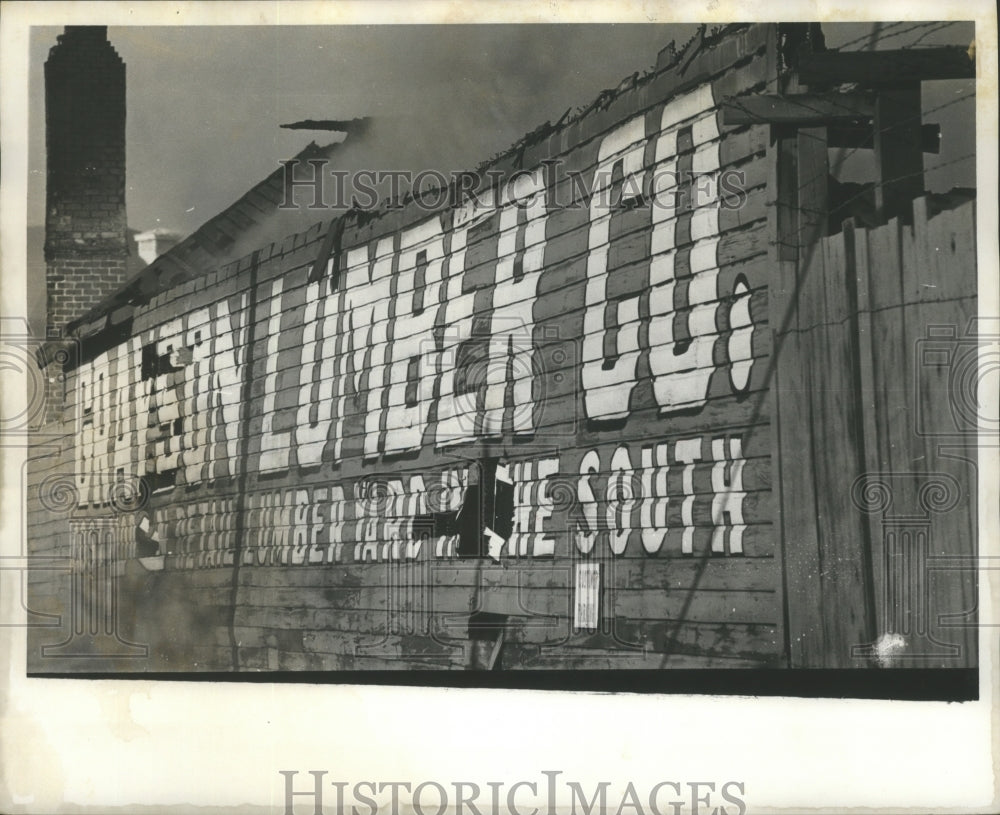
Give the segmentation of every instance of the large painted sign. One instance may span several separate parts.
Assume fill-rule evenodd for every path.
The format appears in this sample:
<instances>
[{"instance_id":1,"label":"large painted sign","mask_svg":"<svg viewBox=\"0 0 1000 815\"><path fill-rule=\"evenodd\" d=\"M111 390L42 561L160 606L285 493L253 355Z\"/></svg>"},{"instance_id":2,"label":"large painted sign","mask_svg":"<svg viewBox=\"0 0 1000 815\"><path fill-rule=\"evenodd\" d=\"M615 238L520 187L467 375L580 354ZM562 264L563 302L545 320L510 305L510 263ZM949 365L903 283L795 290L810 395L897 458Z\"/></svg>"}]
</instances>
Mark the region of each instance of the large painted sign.
<instances>
[{"instance_id":1,"label":"large painted sign","mask_svg":"<svg viewBox=\"0 0 1000 815\"><path fill-rule=\"evenodd\" d=\"M516 172L504 183L473 196L460 208L437 212L364 242L348 235L318 276L307 262L280 274L241 271L193 306L178 300L173 318L152 325L79 367L74 380L79 438L76 472L81 506L100 507L111 479L146 478L152 486L154 511L164 545L197 565L222 565L234 543L237 514L244 516L246 556L290 564L370 559L415 557L426 544L438 557L455 555L458 533L416 521L461 508L469 467L445 463L474 457L470 445L489 443L514 492L513 525L497 548L512 556L548 556L567 546L585 555L600 546L619 556L630 548L652 555L669 546L690 554L697 529L707 530L712 552L740 554L744 529L744 432L728 429L723 405L719 423L693 432L683 424L713 401L744 398L763 342L746 265L727 263L721 252L726 212L746 199L724 176L724 140L711 84L706 84L610 127L570 160L586 164L587 195L574 205L555 206L563 180L546 165ZM585 443L583 434L623 428L622 443ZM372 505L364 490L376 476L389 501ZM415 456L429 465L399 477L386 474ZM527 455L544 438L553 452Z\"/></svg>"}]
</instances>

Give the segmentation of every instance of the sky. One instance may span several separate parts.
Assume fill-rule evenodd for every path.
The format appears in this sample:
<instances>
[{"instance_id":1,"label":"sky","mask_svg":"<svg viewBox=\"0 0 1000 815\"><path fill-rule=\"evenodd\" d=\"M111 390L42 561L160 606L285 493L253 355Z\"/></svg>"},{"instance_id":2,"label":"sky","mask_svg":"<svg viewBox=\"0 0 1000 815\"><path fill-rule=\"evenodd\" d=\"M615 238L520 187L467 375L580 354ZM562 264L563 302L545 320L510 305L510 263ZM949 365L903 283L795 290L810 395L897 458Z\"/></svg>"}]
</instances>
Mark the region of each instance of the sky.
<instances>
[{"instance_id":1,"label":"sky","mask_svg":"<svg viewBox=\"0 0 1000 815\"><path fill-rule=\"evenodd\" d=\"M127 65L127 201L130 225L142 229L160 226L190 233L312 141L332 141L331 133L281 130L279 124L305 119L374 118L364 154L344 158L375 169L469 170L546 120L556 121L568 107L582 105L630 73L653 66L658 50L675 37L683 44L696 26L634 25L596 26L513 25L509 26L430 26L109 28L108 37ZM44 112L41 91L42 65L60 29L33 29L32 50L31 170L33 179L44 178ZM44 190L33 184L29 223L44 222Z\"/></svg>"},{"instance_id":2,"label":"sky","mask_svg":"<svg viewBox=\"0 0 1000 815\"><path fill-rule=\"evenodd\" d=\"M422 170L456 171L472 169L542 123L592 101L600 91L654 65L658 51L674 39L680 48L695 32L696 25L657 24L557 25L286 26L220 27L109 27L107 36L127 65L127 202L129 226L139 230L163 227L188 235L313 141L323 144L334 139L331 133L280 129L279 124L306 119L372 118L373 125L362 141L346 145L335 157L341 169ZM942 124L943 153L926 158L927 167L945 166L927 173L927 188L939 191L975 182L972 82L924 82L924 110L955 99L957 103L924 120ZM62 27L32 27L29 75L29 225L44 224L45 169L43 64ZM883 26L875 44L879 48L972 42L972 23L917 27L905 23ZM828 47L871 48L873 24L823 25ZM844 165L844 178L871 181L871 151L862 151ZM44 296L34 284L29 290L29 311L36 312Z\"/></svg>"},{"instance_id":3,"label":"sky","mask_svg":"<svg viewBox=\"0 0 1000 815\"><path fill-rule=\"evenodd\" d=\"M140 230L161 226L188 234L231 203L311 141L330 141L329 133L283 130L278 125L303 119L345 119L371 115L375 123L364 149L343 160L378 169L438 169L445 172L472 168L546 120L556 121L568 107L582 106L629 74L653 66L658 50L674 38L680 46L695 32L695 25L522 25L258 27L110 27L107 36L127 65L127 201L130 225ZM44 124L43 63L61 28L37 27L32 29L30 148L29 224L44 223ZM936 32L927 28L904 32L909 24L886 30L878 47L900 47L931 31L919 45L971 41L972 24L957 24ZM949 159L952 146L970 149L969 130L959 124L973 108L971 98L942 118ZM872 25L824 26L829 46L865 35ZM954 175L956 185L975 183L971 160ZM940 96L943 86L964 83L929 83ZM867 48L868 39L849 47Z\"/></svg>"}]
</instances>

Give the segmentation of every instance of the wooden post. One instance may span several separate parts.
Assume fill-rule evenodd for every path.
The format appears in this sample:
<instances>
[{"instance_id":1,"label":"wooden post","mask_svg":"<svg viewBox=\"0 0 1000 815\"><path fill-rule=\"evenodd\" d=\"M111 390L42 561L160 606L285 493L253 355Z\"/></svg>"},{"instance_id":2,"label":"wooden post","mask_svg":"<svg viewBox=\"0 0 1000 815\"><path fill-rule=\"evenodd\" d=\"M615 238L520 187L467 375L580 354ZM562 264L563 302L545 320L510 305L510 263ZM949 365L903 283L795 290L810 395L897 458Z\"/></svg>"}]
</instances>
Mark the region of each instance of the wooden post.
<instances>
[{"instance_id":1,"label":"wooden post","mask_svg":"<svg viewBox=\"0 0 1000 815\"><path fill-rule=\"evenodd\" d=\"M785 467L784 452L788 447L790 426L785 427L794 415L792 390L794 379L786 370L796 371L795 316L793 297L795 288L797 253L797 186L796 135L794 127L775 125L770 128L768 151L768 198L772 205L768 208L769 258L774 270L768 289L769 321L772 331L772 357L770 365L771 445L775 507L774 532L782 570L782 612L780 616L783 660L788 667L797 663L797 631L790 627L790 615L801 603L802 593L809 590L801 584L799 571L788 546L789 533L784 520L784 508L796 498L786 493L786 470L793 476L792 460ZM779 76L777 53L777 25L771 25L769 31L768 47L769 77L768 91L794 90L794 80Z\"/></svg>"},{"instance_id":2,"label":"wooden post","mask_svg":"<svg viewBox=\"0 0 1000 815\"><path fill-rule=\"evenodd\" d=\"M825 667L828 652L823 609L822 563L820 558L815 471L817 467L810 402L811 378L814 350L810 329L819 321L816 312L823 280L820 239L825 232L827 175L826 128L800 128L792 143L797 155L795 175L789 180L796 190L796 241L798 250L790 270L794 276L787 307L790 312L780 326L782 351L779 359L781 384L776 394L780 404L781 512L787 588L788 633L791 667Z\"/></svg>"},{"instance_id":3,"label":"wooden post","mask_svg":"<svg viewBox=\"0 0 1000 815\"><path fill-rule=\"evenodd\" d=\"M924 193L920 82L915 82L882 91L878 94L873 122L877 183L875 194L877 211L882 222L897 216L908 223L911 219L911 202Z\"/></svg>"},{"instance_id":4,"label":"wooden post","mask_svg":"<svg viewBox=\"0 0 1000 815\"><path fill-rule=\"evenodd\" d=\"M863 473L879 473L881 463L878 450L879 439L877 419L880 399L874 368L875 355L881 352L874 337L875 318L872 305L873 271L870 262L868 230L857 228L853 221L845 221L843 228L845 239L848 282L853 285L853 310L856 316L852 321L851 329L856 338L856 395L861 443L859 466ZM874 632L885 631L880 593L885 579L883 572L883 535L881 523L874 513L868 513L867 518L867 550L870 572L870 622Z\"/></svg>"},{"instance_id":5,"label":"wooden post","mask_svg":"<svg viewBox=\"0 0 1000 815\"><path fill-rule=\"evenodd\" d=\"M827 233L828 181L829 169L827 135L827 127L799 128L798 135L799 244L800 260L807 260L810 255L818 250L817 242ZM800 274L805 272L805 264L800 262Z\"/></svg>"}]
</instances>

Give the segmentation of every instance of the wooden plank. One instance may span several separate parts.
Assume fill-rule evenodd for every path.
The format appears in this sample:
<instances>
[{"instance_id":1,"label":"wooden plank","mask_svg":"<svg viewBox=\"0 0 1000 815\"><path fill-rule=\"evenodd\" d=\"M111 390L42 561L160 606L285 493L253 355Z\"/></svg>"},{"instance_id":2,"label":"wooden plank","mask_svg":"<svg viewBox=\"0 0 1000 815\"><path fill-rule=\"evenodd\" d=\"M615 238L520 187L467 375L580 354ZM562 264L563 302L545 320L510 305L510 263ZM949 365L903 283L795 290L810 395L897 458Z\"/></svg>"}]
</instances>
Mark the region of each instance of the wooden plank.
<instances>
[{"instance_id":1,"label":"wooden plank","mask_svg":"<svg viewBox=\"0 0 1000 815\"><path fill-rule=\"evenodd\" d=\"M386 632L415 631L427 630L425 626L432 616L452 615L467 619L472 609L442 609L433 611L353 608L335 609L314 609L297 606L252 606L243 602L237 607L234 625L253 627L263 626L280 629L307 630L345 630L361 633L377 634Z\"/></svg>"},{"instance_id":2,"label":"wooden plank","mask_svg":"<svg viewBox=\"0 0 1000 815\"><path fill-rule=\"evenodd\" d=\"M781 612L774 592L764 592L683 590L674 592L646 590L615 590L609 592L605 590L602 602L605 616L621 616L667 620L693 620L718 623L732 622L739 623L775 624ZM537 612L542 610L534 605L536 594L540 602L547 602L548 593L537 593L530 591L520 593L525 606ZM552 611L560 608L557 599Z\"/></svg>"},{"instance_id":3,"label":"wooden plank","mask_svg":"<svg viewBox=\"0 0 1000 815\"><path fill-rule=\"evenodd\" d=\"M524 619L512 621L508 631L508 641L547 646L567 646L579 649L587 648L600 652L616 646L623 648L634 647L657 653L725 656L747 658L773 657L780 653L781 645L776 626L767 624L707 623L689 621L679 625L674 621L647 620L616 616L611 622L610 636L614 641L608 644L607 635L573 631L572 619L560 618L541 624L538 620Z\"/></svg>"},{"instance_id":4,"label":"wooden plank","mask_svg":"<svg viewBox=\"0 0 1000 815\"><path fill-rule=\"evenodd\" d=\"M904 309L911 360L916 376L912 398L916 401L914 452L923 451L921 470L926 473L923 487L942 480L937 474L950 475L957 487L953 506L942 511L934 511L935 501L924 502L930 515L927 556L931 558L952 558L970 565L977 556L976 495L977 435L971 428L980 409L967 389L960 386L962 376L952 379L952 373L975 364L977 345L962 341L970 319L976 315L976 298L920 301L929 280L938 281L952 295L976 291L976 251L974 207L968 205L927 220L927 198L914 201L914 248L919 260L913 272L903 275L903 296L908 302ZM972 568L937 570L928 562L926 623L928 634L940 643L957 645L960 650L956 657L939 652L935 665L941 667L971 667L977 665L977 620L961 616L977 607L977 574ZM930 326L948 326L955 332L955 340L936 343L928 340ZM925 344L949 351L951 360L921 354ZM962 431L964 425L965 437L949 438L945 434ZM950 450L942 444L958 440Z\"/></svg>"},{"instance_id":5,"label":"wooden plank","mask_svg":"<svg viewBox=\"0 0 1000 815\"><path fill-rule=\"evenodd\" d=\"M871 118L874 113L874 100L871 94L849 93L807 94L773 94L750 95L725 99L721 103L724 125L734 125L764 123L804 125L842 121L851 121Z\"/></svg>"},{"instance_id":6,"label":"wooden plank","mask_svg":"<svg viewBox=\"0 0 1000 815\"><path fill-rule=\"evenodd\" d=\"M752 592L735 590L717 591L681 589L675 591L653 590L632 590L610 587L605 583L602 587L602 616L609 618L620 616L654 620L695 621L718 623L762 624L775 625L781 612L777 593L769 591ZM528 589L520 591L520 599L525 609L537 615L565 615L570 597L553 595L551 591Z\"/></svg>"},{"instance_id":7,"label":"wooden plank","mask_svg":"<svg viewBox=\"0 0 1000 815\"><path fill-rule=\"evenodd\" d=\"M921 139L921 96L919 82L911 82L903 86L881 91L877 97L874 116L876 176L875 201L877 214L884 220L900 216L908 221L911 214L911 202L923 193L923 155Z\"/></svg>"},{"instance_id":8,"label":"wooden plank","mask_svg":"<svg viewBox=\"0 0 1000 815\"><path fill-rule=\"evenodd\" d=\"M974 667L977 663L977 574L974 568L978 551L976 478L978 451L973 438L961 440L942 438L934 434L955 426L951 400L941 392L948 393L951 365L931 366L916 358L914 362L918 372L915 397L919 402L919 423L926 435L915 441L922 446L920 488L928 490L943 488L940 493L929 492L925 494L943 497L941 511L935 511L935 500L925 501L930 522L927 531L926 596L920 599L918 610L925 621L928 634L939 643L957 645L960 651L953 655L945 654L941 648L928 649L938 657L920 663L929 667ZM968 320L975 303L951 302L916 304L907 307L907 320L916 334L931 324L961 324Z\"/></svg>"},{"instance_id":9,"label":"wooden plank","mask_svg":"<svg viewBox=\"0 0 1000 815\"><path fill-rule=\"evenodd\" d=\"M975 202L971 201L955 208L930 217L928 199L921 198L913 201L914 231L921 230L925 237L917 243L922 247L918 257L920 273L910 278L911 282L903 291L903 303L909 303L968 298L975 298L977 289L975 248L976 244ZM962 332L963 326L958 326L958 334Z\"/></svg>"},{"instance_id":10,"label":"wooden plank","mask_svg":"<svg viewBox=\"0 0 1000 815\"><path fill-rule=\"evenodd\" d=\"M872 597L867 536L867 519L852 502L851 486L863 467L863 438L858 406L857 341L852 317L855 307L853 280L849 283L845 241L843 233L822 240L824 285L818 326L811 331L814 353L811 363L812 438L817 454L814 461L819 555L822 566L822 614L826 645L823 667L857 667L851 649L871 640Z\"/></svg>"},{"instance_id":11,"label":"wooden plank","mask_svg":"<svg viewBox=\"0 0 1000 815\"><path fill-rule=\"evenodd\" d=\"M875 631L877 637L890 633L901 633L909 624L915 606L904 602L904 588L908 579L907 556L901 553L906 542L900 535L901 528L893 524L888 515L919 517L917 465L912 442L914 406L912 402L910 358L906 325L901 305L904 243L899 219L894 219L871 234L872 304L878 310L873 313L873 344L878 350L874 358L874 378L876 385L876 445L880 466L873 477L885 484L891 498L891 505L883 511L873 508L879 527L880 545L873 546L873 552L882 549L882 583L875 585L876 603L882 606L882 626Z\"/></svg>"},{"instance_id":12,"label":"wooden plank","mask_svg":"<svg viewBox=\"0 0 1000 815\"><path fill-rule=\"evenodd\" d=\"M260 607L273 608L276 615L294 614L298 609L308 609L325 614L333 626L342 611L378 611L392 614L408 612L467 613L473 610L472 600L476 586L475 582L460 586L389 584L384 584L359 587L341 587L309 589L276 587L256 592L252 598L248 592L241 592L240 602L261 604Z\"/></svg>"},{"instance_id":13,"label":"wooden plank","mask_svg":"<svg viewBox=\"0 0 1000 815\"><path fill-rule=\"evenodd\" d=\"M615 558L604 561L602 577L604 583L621 589L636 590L650 589L666 591L677 591L693 588L706 591L736 590L761 591L775 590L777 582L777 563L771 558L713 557L662 560L651 558ZM483 586L537 588L567 590L572 588L571 561L562 560L552 567L536 566L484 566L482 576Z\"/></svg>"},{"instance_id":14,"label":"wooden plank","mask_svg":"<svg viewBox=\"0 0 1000 815\"><path fill-rule=\"evenodd\" d=\"M585 649L560 648L556 649L511 643L505 651L503 667L534 670L543 669L576 670L606 670L653 669L757 668L770 666L773 662L771 658L750 659L734 657L682 654L666 656L660 654L627 651L608 655L594 654Z\"/></svg>"},{"instance_id":15,"label":"wooden plank","mask_svg":"<svg viewBox=\"0 0 1000 815\"><path fill-rule=\"evenodd\" d=\"M327 654L341 654L365 657L371 657L395 655L402 658L428 659L456 664L462 661L462 648L460 644L446 644L429 636L389 634L374 636L370 634L324 630L303 632L303 649L304 653Z\"/></svg>"},{"instance_id":16,"label":"wooden plank","mask_svg":"<svg viewBox=\"0 0 1000 815\"><path fill-rule=\"evenodd\" d=\"M782 549L784 556L788 635L791 667L800 667L821 664L823 653L822 634L819 623L819 608L822 602L819 558L816 541L815 487L812 480L813 458L808 412L804 409L808 401L808 387L805 368L809 346L799 332L792 332L784 338L783 347L789 351L783 361L779 389L775 392L776 399L783 403L781 423L781 509Z\"/></svg>"},{"instance_id":17,"label":"wooden plank","mask_svg":"<svg viewBox=\"0 0 1000 815\"><path fill-rule=\"evenodd\" d=\"M976 78L975 63L970 57L966 46L943 46L930 48L883 51L851 52L824 51L803 54L798 63L799 81L805 84L834 84L852 82L875 87L912 81Z\"/></svg>"},{"instance_id":18,"label":"wooden plank","mask_svg":"<svg viewBox=\"0 0 1000 815\"><path fill-rule=\"evenodd\" d=\"M377 564L379 568L402 568L408 563L427 562L444 566L454 561L450 558L434 556L435 542L422 542L417 561L390 561L385 558L388 541L373 541L366 550L361 546L360 559L354 543L342 546L340 560L332 563L304 563L288 565L289 547L284 547L282 565L276 566L277 560L255 559L259 551L255 546L251 552L252 562L243 565L255 569L279 568L288 573L278 585L360 585L363 579L352 574L352 569L367 564ZM711 553L716 528L702 520L700 525L685 526L677 521L677 509L666 532L665 539L653 558L657 561L672 562ZM749 559L768 558L774 555L774 531L770 522L756 523L749 517L750 504L744 503L744 520L751 521L743 527L741 557ZM554 547L556 563L576 550L575 533L577 520L571 518L566 510L558 509L547 520L545 533L522 533L526 535L536 534L549 538ZM624 551L617 556L622 560L649 558L641 544L640 528L631 528ZM763 513L769 519L772 515L770 493L760 493L769 500L758 503L755 511ZM253 577L246 585L265 589L272 585L267 577ZM691 553L682 552L682 536L690 535ZM598 552L608 551L608 543L600 537ZM544 563L549 562L541 557L537 560L525 556L526 561ZM677 507L684 502L674 498L671 503ZM378 555L383 559L373 562L372 555ZM319 547L316 556L322 555L324 547ZM423 581L429 579L416 577L411 579ZM699 504L696 497L696 519ZM711 501L703 498L702 503Z\"/></svg>"},{"instance_id":19,"label":"wooden plank","mask_svg":"<svg viewBox=\"0 0 1000 815\"><path fill-rule=\"evenodd\" d=\"M234 629L238 642L252 642L259 639L262 633L245 640L248 631L266 632L280 637L296 635L304 638L307 632L330 632L345 640L357 642L367 638L389 635L427 635L434 630L434 626L449 618L467 620L468 612L461 614L434 613L413 611L407 614L393 613L386 610L341 609L334 613L328 610L303 616L286 607L252 605L244 601L239 606L234 623Z\"/></svg>"},{"instance_id":20,"label":"wooden plank","mask_svg":"<svg viewBox=\"0 0 1000 815\"><path fill-rule=\"evenodd\" d=\"M865 473L880 473L882 464L877 443L877 427L876 414L878 410L874 366L874 358L878 350L873 341L873 320L871 297L873 266L870 259L868 230L856 229L853 223L846 223L844 229L847 252L848 274L853 273L855 280L857 355L858 366L857 373L858 397L863 445L861 464ZM874 513L865 513L867 525L867 537L870 553L872 595L875 602L872 612L873 631L882 631L885 623L883 605L879 601L879 592L884 584L883 561L883 539L881 519Z\"/></svg>"}]
</instances>

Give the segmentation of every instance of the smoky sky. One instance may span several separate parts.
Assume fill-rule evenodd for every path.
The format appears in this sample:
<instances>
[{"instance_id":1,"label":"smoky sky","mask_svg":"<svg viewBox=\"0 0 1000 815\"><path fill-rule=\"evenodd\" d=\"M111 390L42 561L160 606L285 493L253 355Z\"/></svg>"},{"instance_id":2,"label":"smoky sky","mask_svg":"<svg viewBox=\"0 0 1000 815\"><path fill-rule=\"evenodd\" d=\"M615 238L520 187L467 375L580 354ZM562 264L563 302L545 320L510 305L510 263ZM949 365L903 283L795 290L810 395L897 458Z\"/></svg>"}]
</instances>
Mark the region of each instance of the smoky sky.
<instances>
[{"instance_id":1,"label":"smoky sky","mask_svg":"<svg viewBox=\"0 0 1000 815\"><path fill-rule=\"evenodd\" d=\"M425 26L109 28L107 36L127 65L127 201L130 225L141 230L161 226L188 233L227 206L313 140L326 144L332 134L283 130L279 125L304 119L347 119L369 115L375 124L361 149L337 151L341 169L464 170L479 164L546 120L556 121L567 108L582 105L629 74L653 66L658 50L675 38L680 45L696 30L692 25L511 25L503 26ZM44 180L44 111L41 68L60 28L32 30L32 179ZM44 184L34 183L30 192L29 223L44 221Z\"/></svg>"},{"instance_id":2,"label":"smoky sky","mask_svg":"<svg viewBox=\"0 0 1000 815\"><path fill-rule=\"evenodd\" d=\"M140 230L163 226L188 235L312 141L324 144L337 138L329 133L282 129L281 124L308 119L371 118L373 125L361 141L347 142L335 153L334 167L350 172L366 169L451 172L472 169L542 123L592 101L600 91L654 65L658 51L673 39L680 48L696 30L696 25L502 25L408 26L110 27L107 36L125 62L127 74L127 200L129 225ZM970 82L924 82L924 110L964 95L956 104L924 120L942 124L942 154L926 158L928 190L975 185L974 142L974 101ZM32 28L29 113L30 147L29 224L44 223L44 61L62 28ZM895 48L972 41L971 22L907 32L908 25L881 28L875 41L866 37L876 29L870 24L823 25L828 46ZM858 180L872 181L871 151L861 151L844 165L844 173Z\"/></svg>"}]
</instances>

